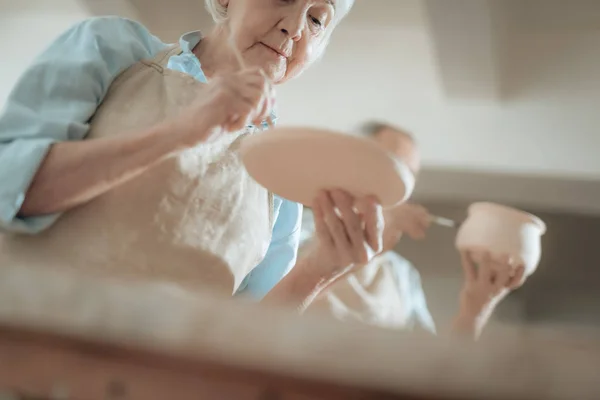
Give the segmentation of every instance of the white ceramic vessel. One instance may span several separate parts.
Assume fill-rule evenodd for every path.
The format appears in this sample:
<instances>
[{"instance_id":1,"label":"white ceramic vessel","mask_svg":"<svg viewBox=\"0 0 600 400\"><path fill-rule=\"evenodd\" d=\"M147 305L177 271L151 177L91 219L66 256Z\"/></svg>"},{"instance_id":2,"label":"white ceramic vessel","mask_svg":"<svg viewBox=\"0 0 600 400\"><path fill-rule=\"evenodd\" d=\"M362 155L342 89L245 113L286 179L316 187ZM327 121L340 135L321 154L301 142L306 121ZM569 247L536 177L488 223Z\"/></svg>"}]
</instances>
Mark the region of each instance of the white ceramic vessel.
<instances>
[{"instance_id":1,"label":"white ceramic vessel","mask_svg":"<svg viewBox=\"0 0 600 400\"><path fill-rule=\"evenodd\" d=\"M510 255L524 266L526 275L531 275L536 269L540 260L542 251L541 238L546 231L546 224L536 216L516 209L493 203L474 203L469 207L468 216L459 229L456 239L456 247L460 252L468 251L472 253L475 260L485 251L490 252L492 256Z\"/></svg>"}]
</instances>

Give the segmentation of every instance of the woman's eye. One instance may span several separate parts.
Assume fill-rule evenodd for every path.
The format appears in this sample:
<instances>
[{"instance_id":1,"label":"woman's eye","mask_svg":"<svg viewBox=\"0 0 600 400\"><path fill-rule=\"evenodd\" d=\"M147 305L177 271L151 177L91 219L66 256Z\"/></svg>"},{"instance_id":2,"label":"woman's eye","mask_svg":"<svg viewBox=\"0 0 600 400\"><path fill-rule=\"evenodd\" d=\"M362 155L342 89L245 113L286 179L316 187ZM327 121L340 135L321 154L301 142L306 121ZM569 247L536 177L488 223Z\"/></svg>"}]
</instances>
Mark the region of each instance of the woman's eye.
<instances>
[{"instance_id":1,"label":"woman's eye","mask_svg":"<svg viewBox=\"0 0 600 400\"><path fill-rule=\"evenodd\" d=\"M317 18L310 16L311 20L316 26L320 27L322 26L322 22Z\"/></svg>"}]
</instances>

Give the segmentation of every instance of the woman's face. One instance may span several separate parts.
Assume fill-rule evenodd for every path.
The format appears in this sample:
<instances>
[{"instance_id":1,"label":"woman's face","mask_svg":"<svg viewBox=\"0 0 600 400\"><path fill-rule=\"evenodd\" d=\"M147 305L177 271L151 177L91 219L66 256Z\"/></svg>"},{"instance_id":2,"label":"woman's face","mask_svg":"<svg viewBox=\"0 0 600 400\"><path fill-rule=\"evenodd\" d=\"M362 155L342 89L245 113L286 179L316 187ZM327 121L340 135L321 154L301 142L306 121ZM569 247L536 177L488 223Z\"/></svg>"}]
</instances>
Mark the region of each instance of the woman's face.
<instances>
[{"instance_id":1,"label":"woman's face","mask_svg":"<svg viewBox=\"0 0 600 400\"><path fill-rule=\"evenodd\" d=\"M236 43L242 54L246 65L262 68L273 82L280 83L297 76L320 54L340 16L336 14L336 2L341 0L220 0L222 5L227 7L228 21Z\"/></svg>"}]
</instances>

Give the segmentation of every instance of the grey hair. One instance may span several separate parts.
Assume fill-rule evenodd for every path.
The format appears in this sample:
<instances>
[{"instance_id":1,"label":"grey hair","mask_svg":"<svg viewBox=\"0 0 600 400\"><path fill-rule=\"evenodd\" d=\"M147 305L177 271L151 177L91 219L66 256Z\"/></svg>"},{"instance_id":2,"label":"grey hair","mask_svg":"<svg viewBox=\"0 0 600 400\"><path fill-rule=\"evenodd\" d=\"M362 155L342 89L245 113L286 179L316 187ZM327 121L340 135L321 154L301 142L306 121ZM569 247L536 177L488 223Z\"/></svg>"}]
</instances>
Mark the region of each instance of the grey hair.
<instances>
[{"instance_id":1,"label":"grey hair","mask_svg":"<svg viewBox=\"0 0 600 400\"><path fill-rule=\"evenodd\" d=\"M205 0L205 7L211 16L215 23L219 24L223 22L227 19L227 7L222 6L219 0Z\"/></svg>"},{"instance_id":2,"label":"grey hair","mask_svg":"<svg viewBox=\"0 0 600 400\"><path fill-rule=\"evenodd\" d=\"M219 0L205 0L205 6L207 10L210 14L214 21L214 22L218 24L226 21L227 17L227 8L221 4ZM338 10L338 14L340 17L335 19L338 21L342 19L350 10L354 4L355 0L338 0L336 6Z\"/></svg>"},{"instance_id":3,"label":"grey hair","mask_svg":"<svg viewBox=\"0 0 600 400\"><path fill-rule=\"evenodd\" d=\"M376 120L371 120L361 125L358 130L358 133L364 136L369 137L374 137L378 135L382 131L387 129L404 134L406 136L414 142L415 142L415 138L411 133L404 129L400 127L392 125L391 124Z\"/></svg>"}]
</instances>

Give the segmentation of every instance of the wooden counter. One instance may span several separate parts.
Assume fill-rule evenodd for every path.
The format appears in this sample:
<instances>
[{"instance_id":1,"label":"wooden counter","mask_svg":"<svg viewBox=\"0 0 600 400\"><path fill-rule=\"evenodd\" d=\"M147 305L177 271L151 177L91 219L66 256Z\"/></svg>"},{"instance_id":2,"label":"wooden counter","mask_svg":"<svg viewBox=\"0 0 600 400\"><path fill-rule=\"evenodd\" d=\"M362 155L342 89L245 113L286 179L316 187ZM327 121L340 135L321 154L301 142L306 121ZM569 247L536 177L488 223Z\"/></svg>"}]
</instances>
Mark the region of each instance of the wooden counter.
<instances>
[{"instance_id":1,"label":"wooden counter","mask_svg":"<svg viewBox=\"0 0 600 400\"><path fill-rule=\"evenodd\" d=\"M352 324L342 324L315 316L299 317L289 310L269 309L239 300L220 299L208 294L190 295L170 288L153 285L126 286L112 282L85 279L79 276L19 269L2 269L0 273L0 400L4 400L2 392L47 398L85 400L115 399L140 400L169 399L293 400L324 399L450 399L600 400L600 340L593 336L579 347L546 340L534 333L488 335L486 340L476 345L447 337L419 337Z\"/></svg>"}]
</instances>

